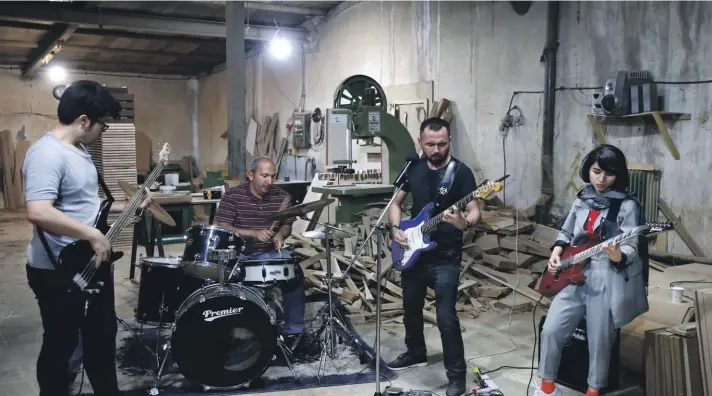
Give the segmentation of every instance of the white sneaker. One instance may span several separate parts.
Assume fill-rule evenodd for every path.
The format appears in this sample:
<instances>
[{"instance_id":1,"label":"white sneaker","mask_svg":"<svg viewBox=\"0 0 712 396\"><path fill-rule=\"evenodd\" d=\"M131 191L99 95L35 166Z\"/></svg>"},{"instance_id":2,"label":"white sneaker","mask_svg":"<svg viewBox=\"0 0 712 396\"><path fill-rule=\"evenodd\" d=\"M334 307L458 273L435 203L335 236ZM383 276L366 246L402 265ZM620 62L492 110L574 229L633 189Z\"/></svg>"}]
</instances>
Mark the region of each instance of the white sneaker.
<instances>
[{"instance_id":1,"label":"white sneaker","mask_svg":"<svg viewBox=\"0 0 712 396\"><path fill-rule=\"evenodd\" d=\"M542 391L540 387L536 387L533 396L563 396L563 392L555 385L555 388L553 393L548 394Z\"/></svg>"}]
</instances>

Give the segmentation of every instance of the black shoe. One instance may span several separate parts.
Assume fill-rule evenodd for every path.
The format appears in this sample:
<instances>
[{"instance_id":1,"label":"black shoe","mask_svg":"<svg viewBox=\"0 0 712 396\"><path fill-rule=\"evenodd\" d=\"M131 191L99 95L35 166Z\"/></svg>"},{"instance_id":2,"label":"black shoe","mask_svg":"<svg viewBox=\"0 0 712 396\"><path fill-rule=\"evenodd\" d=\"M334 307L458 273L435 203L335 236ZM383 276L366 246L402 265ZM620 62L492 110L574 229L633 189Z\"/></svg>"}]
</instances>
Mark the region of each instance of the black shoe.
<instances>
[{"instance_id":1,"label":"black shoe","mask_svg":"<svg viewBox=\"0 0 712 396\"><path fill-rule=\"evenodd\" d=\"M391 369L396 371L401 370L412 367L424 367L428 365L427 361L427 357L425 354L421 355L409 352L405 352L386 365Z\"/></svg>"},{"instance_id":2,"label":"black shoe","mask_svg":"<svg viewBox=\"0 0 712 396\"><path fill-rule=\"evenodd\" d=\"M466 380L449 380L446 390L446 396L459 396L463 395L466 391Z\"/></svg>"}]
</instances>

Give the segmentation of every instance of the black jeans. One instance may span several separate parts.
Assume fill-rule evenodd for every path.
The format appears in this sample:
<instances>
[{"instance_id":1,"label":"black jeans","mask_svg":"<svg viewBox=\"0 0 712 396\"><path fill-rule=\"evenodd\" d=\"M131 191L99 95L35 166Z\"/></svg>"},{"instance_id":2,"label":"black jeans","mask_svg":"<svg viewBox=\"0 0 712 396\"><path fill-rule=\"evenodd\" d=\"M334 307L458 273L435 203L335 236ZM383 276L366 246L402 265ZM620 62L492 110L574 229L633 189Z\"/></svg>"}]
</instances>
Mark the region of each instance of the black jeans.
<instances>
[{"instance_id":1,"label":"black jeans","mask_svg":"<svg viewBox=\"0 0 712 396\"><path fill-rule=\"evenodd\" d=\"M100 293L91 295L69 290L69 283L55 271L34 268L27 265L27 281L37 297L44 330L43 341L37 364L37 378L40 389L40 396L68 396L70 376L69 371L69 362L77 344L80 328L83 343L84 367L95 394L111 396L119 395L115 359L117 326L114 302L114 287L113 280L106 281Z\"/></svg>"},{"instance_id":2,"label":"black jeans","mask_svg":"<svg viewBox=\"0 0 712 396\"><path fill-rule=\"evenodd\" d=\"M436 297L436 313L437 323L441 336L446 372L448 379L465 379L466 373L466 363L464 357L464 349L459 320L456 311L457 288L459 283L460 261L435 262L430 260L420 260L413 268L402 273L403 297L405 335L405 343L410 353L426 355L426 346L424 337L423 312L427 286L433 287Z\"/></svg>"}]
</instances>

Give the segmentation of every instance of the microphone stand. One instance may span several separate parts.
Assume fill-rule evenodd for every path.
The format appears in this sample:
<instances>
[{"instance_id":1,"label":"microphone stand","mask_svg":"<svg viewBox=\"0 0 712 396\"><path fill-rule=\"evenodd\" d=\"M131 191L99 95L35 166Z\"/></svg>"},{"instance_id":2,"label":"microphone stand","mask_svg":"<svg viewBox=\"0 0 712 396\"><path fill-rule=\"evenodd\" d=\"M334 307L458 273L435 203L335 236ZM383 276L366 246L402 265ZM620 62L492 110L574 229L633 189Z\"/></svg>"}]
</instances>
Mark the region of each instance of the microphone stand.
<instances>
[{"instance_id":1,"label":"microphone stand","mask_svg":"<svg viewBox=\"0 0 712 396\"><path fill-rule=\"evenodd\" d=\"M380 292L381 284L381 272L382 260L381 256L382 252L382 239L386 229L384 225L379 223L377 226L378 228L378 234L377 243L378 241L376 264L377 275L376 276L379 287L376 290L376 342L376 390L373 396L382 396L380 385L380 343L381 321L381 290Z\"/></svg>"},{"instance_id":2,"label":"microphone stand","mask_svg":"<svg viewBox=\"0 0 712 396\"><path fill-rule=\"evenodd\" d=\"M402 188L403 182L398 183L398 179L396 182L396 190L386 206L381 213L375 225L371 230L353 256L346 270L342 272L342 276L337 283L345 279L347 275L369 241L375 231L378 230L377 242L376 273L376 282L378 286L376 290L376 356L376 390L373 396L383 396L380 387L380 343L381 321L380 315L381 313L381 293L382 281L381 277L382 269L382 256L383 252L382 245L385 231L387 227L383 222L383 218L388 211L394 200ZM397 178L402 180L404 178Z\"/></svg>"}]
</instances>

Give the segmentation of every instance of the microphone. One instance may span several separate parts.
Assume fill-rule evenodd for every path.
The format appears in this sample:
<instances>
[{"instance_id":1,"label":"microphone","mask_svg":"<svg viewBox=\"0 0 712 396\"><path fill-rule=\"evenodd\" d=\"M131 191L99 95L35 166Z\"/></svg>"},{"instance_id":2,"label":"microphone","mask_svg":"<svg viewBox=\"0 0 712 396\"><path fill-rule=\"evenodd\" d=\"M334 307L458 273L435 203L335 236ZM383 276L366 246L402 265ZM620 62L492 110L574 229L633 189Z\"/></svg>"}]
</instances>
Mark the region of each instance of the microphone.
<instances>
[{"instance_id":1,"label":"microphone","mask_svg":"<svg viewBox=\"0 0 712 396\"><path fill-rule=\"evenodd\" d=\"M400 172L398 176L393 183L395 187L402 185L405 181L408 174L408 171L411 166L420 159L416 153L412 152L407 156L405 165Z\"/></svg>"}]
</instances>

